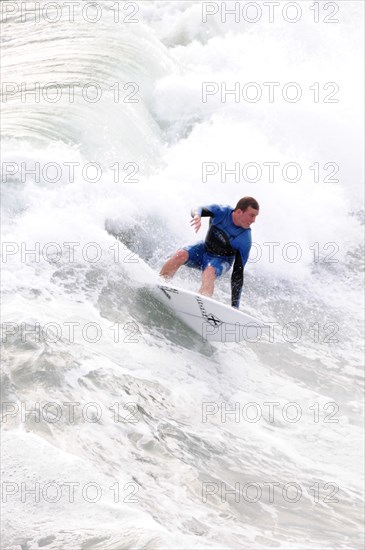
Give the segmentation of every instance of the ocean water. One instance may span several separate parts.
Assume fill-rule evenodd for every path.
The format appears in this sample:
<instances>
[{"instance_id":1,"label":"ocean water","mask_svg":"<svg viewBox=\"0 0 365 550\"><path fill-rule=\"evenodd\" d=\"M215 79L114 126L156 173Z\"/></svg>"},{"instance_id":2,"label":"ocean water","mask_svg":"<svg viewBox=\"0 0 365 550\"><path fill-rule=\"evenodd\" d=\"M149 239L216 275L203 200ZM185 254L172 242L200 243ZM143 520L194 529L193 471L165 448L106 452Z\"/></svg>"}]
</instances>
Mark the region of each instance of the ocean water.
<instances>
[{"instance_id":1,"label":"ocean water","mask_svg":"<svg viewBox=\"0 0 365 550\"><path fill-rule=\"evenodd\" d=\"M2 2L2 412L2 548L9 550L61 549L90 550L210 548L357 549L363 547L363 84L363 4L359 2L278 2L272 17L265 3L176 1L39 3L6 2ZM241 309L272 325L271 337L243 343L206 343L158 303L149 290L162 264L176 248L203 239L207 223L196 236L189 226L191 206L216 203L233 205L244 195L252 195L260 202L260 213L252 230L254 244L246 270ZM182 268L175 283L197 291L200 273ZM230 303L230 281L228 275L216 284L215 298ZM236 8L236 15L222 13Z\"/></svg>"}]
</instances>

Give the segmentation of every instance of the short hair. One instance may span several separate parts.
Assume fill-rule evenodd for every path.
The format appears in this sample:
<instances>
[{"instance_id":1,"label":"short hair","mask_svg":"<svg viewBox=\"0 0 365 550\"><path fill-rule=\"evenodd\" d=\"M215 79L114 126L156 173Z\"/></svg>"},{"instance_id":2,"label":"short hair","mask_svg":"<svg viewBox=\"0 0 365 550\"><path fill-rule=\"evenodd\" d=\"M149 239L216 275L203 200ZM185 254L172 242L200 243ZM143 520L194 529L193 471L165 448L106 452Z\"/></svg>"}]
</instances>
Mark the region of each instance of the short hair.
<instances>
[{"instance_id":1,"label":"short hair","mask_svg":"<svg viewBox=\"0 0 365 550\"><path fill-rule=\"evenodd\" d=\"M234 210L235 210L239 209L243 211L247 210L248 207L252 207L254 209L259 210L259 205L257 201L252 197L248 196L241 198L238 202Z\"/></svg>"}]
</instances>

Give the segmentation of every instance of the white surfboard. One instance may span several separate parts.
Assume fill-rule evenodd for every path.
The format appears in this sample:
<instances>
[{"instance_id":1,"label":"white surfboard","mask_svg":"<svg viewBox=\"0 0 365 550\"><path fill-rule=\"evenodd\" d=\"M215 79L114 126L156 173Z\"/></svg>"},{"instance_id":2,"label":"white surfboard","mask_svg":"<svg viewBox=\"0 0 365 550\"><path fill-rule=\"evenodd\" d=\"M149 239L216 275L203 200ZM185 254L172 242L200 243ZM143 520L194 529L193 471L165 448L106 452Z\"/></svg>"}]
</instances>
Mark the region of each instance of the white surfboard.
<instances>
[{"instance_id":1,"label":"white surfboard","mask_svg":"<svg viewBox=\"0 0 365 550\"><path fill-rule=\"evenodd\" d=\"M202 341L225 342L238 342L243 340L247 340L253 342L259 341L264 332L268 327L263 323L251 316L236 309L226 305L213 299L193 292L170 285L160 284L154 287L154 293L159 300L175 313L177 317L202 337Z\"/></svg>"}]
</instances>

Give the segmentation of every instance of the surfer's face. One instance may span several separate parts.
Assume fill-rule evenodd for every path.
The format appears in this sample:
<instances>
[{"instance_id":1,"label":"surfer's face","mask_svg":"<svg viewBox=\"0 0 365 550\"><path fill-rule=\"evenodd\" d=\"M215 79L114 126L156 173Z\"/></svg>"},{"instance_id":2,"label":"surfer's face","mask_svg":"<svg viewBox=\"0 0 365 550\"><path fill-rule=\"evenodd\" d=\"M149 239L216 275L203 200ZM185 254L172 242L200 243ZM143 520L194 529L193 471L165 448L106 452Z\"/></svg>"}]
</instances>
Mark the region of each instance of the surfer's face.
<instances>
[{"instance_id":1,"label":"surfer's face","mask_svg":"<svg viewBox=\"0 0 365 550\"><path fill-rule=\"evenodd\" d=\"M249 206L245 211L239 210L239 218L238 216L239 225L244 228L247 229L254 223L256 218L259 213L259 210L257 210Z\"/></svg>"}]
</instances>

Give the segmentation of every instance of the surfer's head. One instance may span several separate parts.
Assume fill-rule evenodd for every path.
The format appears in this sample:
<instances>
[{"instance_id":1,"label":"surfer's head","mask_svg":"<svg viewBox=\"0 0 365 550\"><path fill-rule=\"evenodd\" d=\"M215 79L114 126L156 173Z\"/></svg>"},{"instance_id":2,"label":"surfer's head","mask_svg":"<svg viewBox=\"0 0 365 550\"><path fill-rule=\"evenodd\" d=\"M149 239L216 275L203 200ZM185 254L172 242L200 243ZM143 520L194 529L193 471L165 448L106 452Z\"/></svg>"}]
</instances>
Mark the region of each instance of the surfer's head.
<instances>
[{"instance_id":1,"label":"surfer's head","mask_svg":"<svg viewBox=\"0 0 365 550\"><path fill-rule=\"evenodd\" d=\"M233 222L237 225L243 228L248 229L252 223L254 223L256 218L259 213L259 205L257 201L252 197L247 196L239 200L233 212Z\"/></svg>"}]
</instances>

